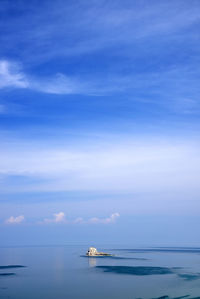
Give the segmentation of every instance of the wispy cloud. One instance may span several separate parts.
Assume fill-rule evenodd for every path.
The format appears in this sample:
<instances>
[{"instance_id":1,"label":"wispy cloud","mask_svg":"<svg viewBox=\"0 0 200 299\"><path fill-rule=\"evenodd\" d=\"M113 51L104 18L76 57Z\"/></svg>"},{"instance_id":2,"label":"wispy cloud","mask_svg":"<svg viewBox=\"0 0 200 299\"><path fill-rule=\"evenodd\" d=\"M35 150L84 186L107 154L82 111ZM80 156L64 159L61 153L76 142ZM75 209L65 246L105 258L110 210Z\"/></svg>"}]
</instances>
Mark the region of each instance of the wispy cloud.
<instances>
[{"instance_id":1,"label":"wispy cloud","mask_svg":"<svg viewBox=\"0 0 200 299\"><path fill-rule=\"evenodd\" d=\"M177 1L170 2L166 1L159 2L153 1L150 6L147 0L142 3L126 1L118 1L114 6L112 2L108 3L104 1L92 1L89 6L81 1L74 3L67 3L65 0L55 4L44 1L41 7L32 7L26 6L27 9L23 9L23 14L24 20L22 20L22 13L19 8L14 5L12 7L21 13L12 18L12 22L3 23L3 27L7 34L2 35L1 40L1 44L6 43L13 46L13 41L17 44L21 41L25 50L15 49L18 54L30 60L47 60L53 57L62 56L78 56L114 46L117 45L131 44L133 45L142 39L154 37L159 35L163 36L167 35L171 39L178 34L180 36L184 28L190 28L198 19L198 2L193 1L192 5L187 2ZM5 6L5 10L9 9L11 5ZM133 47L129 47L131 53ZM189 32L184 33L189 36ZM26 25L26 31L23 30Z\"/></svg>"},{"instance_id":2,"label":"wispy cloud","mask_svg":"<svg viewBox=\"0 0 200 299\"><path fill-rule=\"evenodd\" d=\"M5 221L6 224L20 224L23 220L24 222L25 217L22 215L15 217L12 216Z\"/></svg>"},{"instance_id":3,"label":"wispy cloud","mask_svg":"<svg viewBox=\"0 0 200 299\"><path fill-rule=\"evenodd\" d=\"M35 143L23 145L15 143L14 145L5 143L0 151L1 189L10 193L10 185L12 182L12 192L23 191L44 191L85 190L121 190L138 191L142 189L150 191L159 189L163 191L169 189L199 188L199 144L197 141L176 139L163 140L159 138L153 141L143 140L139 138L119 138L115 139L111 137L110 142L102 141L95 142L91 140L87 145L80 142L70 147L55 148L50 144L42 147Z\"/></svg>"},{"instance_id":4,"label":"wispy cloud","mask_svg":"<svg viewBox=\"0 0 200 299\"><path fill-rule=\"evenodd\" d=\"M90 76L82 77L78 74L75 76L70 76L66 74L61 73L57 73L54 75L46 77L39 77L27 74L23 71L22 66L18 63L5 60L0 60L0 89L8 88L12 88L32 90L43 93L60 95L67 94L65 95L71 94L94 95L101 95L113 92L127 90L130 84L130 77L127 81L127 78L111 78L106 80L102 77L94 79L90 74ZM0 111L1 114L1 108Z\"/></svg>"},{"instance_id":5,"label":"wispy cloud","mask_svg":"<svg viewBox=\"0 0 200 299\"><path fill-rule=\"evenodd\" d=\"M46 218L41 222L46 224L51 223L65 223L66 221L65 213L63 212L58 212L60 213L55 213L53 214L53 218Z\"/></svg>"},{"instance_id":6,"label":"wispy cloud","mask_svg":"<svg viewBox=\"0 0 200 299\"><path fill-rule=\"evenodd\" d=\"M21 88L30 90L34 90L40 92L50 94L55 94L59 95L64 94L85 94L98 95L113 90L113 86L110 87L106 86L103 89L102 83L90 78L86 79L82 78L82 79L77 77L79 76L71 77L61 73L58 73L50 77L44 77L40 78L36 76L30 76L24 73L18 63L4 60L0 60L0 89L7 88Z\"/></svg>"},{"instance_id":7,"label":"wispy cloud","mask_svg":"<svg viewBox=\"0 0 200 299\"><path fill-rule=\"evenodd\" d=\"M29 84L24 74L20 69L19 65L13 62L12 63L8 61L4 60L1 60L0 63L0 88L12 87L21 88L28 88Z\"/></svg>"},{"instance_id":8,"label":"wispy cloud","mask_svg":"<svg viewBox=\"0 0 200 299\"><path fill-rule=\"evenodd\" d=\"M26 34L24 34L24 21L16 16L11 22L4 24L6 32L10 32L10 38L6 35L1 36L2 40L1 44L17 44L22 42L26 50L19 52L18 58L27 70L25 72L20 65L15 62L3 59L0 63L0 88L10 87L25 88L51 94L70 94L99 95L117 92L124 92L138 98L137 91L149 97L153 96L153 100L165 104L165 99L175 104L177 112L185 98L189 98L198 103L199 87L197 78L199 77L198 56L195 51L197 44L196 24L199 18L198 12L199 5L196 1L192 6L187 3L163 1L159 3L154 2L149 5L147 1L142 4L118 1L116 5L102 1L93 1L90 6L79 1L75 4L69 4L62 1L57 4L43 4L43 10L31 7L23 10L25 21L27 17L31 21L26 24ZM47 75L41 75L41 68L32 70L30 64L40 64L53 58L63 59L63 63L67 67L57 67L49 65ZM88 55L88 53L95 54L97 51L97 57L93 57L91 62L86 56L86 63L80 64L80 56ZM69 56L75 56L79 60L74 60L69 67ZM183 102L183 110L191 111L188 102L186 108ZM10 8L5 5L5 10ZM18 10L15 4L14 9ZM169 46L173 43L173 48ZM191 53L190 48L194 49Z\"/></svg>"},{"instance_id":9,"label":"wispy cloud","mask_svg":"<svg viewBox=\"0 0 200 299\"><path fill-rule=\"evenodd\" d=\"M134 101L142 102L143 101L155 103L171 111L181 113L196 113L200 111L200 106L198 97L200 90L198 83L199 70L195 70L193 66L188 67L178 66L154 72L153 71L143 74L136 74L132 71L125 75L110 73L109 78L98 74L95 78L92 74L84 76L77 74L73 76L70 76L66 74L60 73L46 77L37 77L37 74L31 76L25 73L20 65L14 62L3 60L0 63L0 89L7 88L21 88L29 90L29 91L34 90L38 92L49 94L64 95L77 94L82 95L99 96L117 94L126 94L127 97L132 97ZM4 113L6 111L4 106L0 104L0 113Z\"/></svg>"}]
</instances>

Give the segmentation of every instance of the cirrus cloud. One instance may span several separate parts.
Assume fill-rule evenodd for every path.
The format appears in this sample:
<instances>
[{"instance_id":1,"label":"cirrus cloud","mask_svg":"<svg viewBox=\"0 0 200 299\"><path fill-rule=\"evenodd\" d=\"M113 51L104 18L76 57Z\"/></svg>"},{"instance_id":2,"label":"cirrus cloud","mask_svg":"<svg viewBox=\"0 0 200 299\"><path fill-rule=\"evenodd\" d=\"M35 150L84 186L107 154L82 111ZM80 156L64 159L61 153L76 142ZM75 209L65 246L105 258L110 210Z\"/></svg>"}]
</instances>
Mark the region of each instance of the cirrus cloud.
<instances>
[{"instance_id":1,"label":"cirrus cloud","mask_svg":"<svg viewBox=\"0 0 200 299\"><path fill-rule=\"evenodd\" d=\"M0 88L10 87L21 88L27 88L29 84L27 79L25 75L20 69L19 65L16 63L10 62L6 60L0 60Z\"/></svg>"}]
</instances>

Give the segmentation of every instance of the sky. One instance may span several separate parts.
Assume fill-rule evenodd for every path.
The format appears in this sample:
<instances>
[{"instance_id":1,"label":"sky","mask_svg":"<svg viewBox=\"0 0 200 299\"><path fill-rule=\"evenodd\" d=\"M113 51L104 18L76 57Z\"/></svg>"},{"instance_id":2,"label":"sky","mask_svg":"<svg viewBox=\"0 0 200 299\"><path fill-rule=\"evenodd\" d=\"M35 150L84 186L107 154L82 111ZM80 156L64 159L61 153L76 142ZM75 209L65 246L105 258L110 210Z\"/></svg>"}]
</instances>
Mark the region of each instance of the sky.
<instances>
[{"instance_id":1,"label":"sky","mask_svg":"<svg viewBox=\"0 0 200 299\"><path fill-rule=\"evenodd\" d=\"M106 1L102 0L52 1L0 0L0 6L0 234L1 246L76 244L81 243L91 245L106 243L136 246L200 246L199 233L200 217L200 140L199 136L200 124L200 52L200 1L160 0L126 0Z\"/></svg>"}]
</instances>

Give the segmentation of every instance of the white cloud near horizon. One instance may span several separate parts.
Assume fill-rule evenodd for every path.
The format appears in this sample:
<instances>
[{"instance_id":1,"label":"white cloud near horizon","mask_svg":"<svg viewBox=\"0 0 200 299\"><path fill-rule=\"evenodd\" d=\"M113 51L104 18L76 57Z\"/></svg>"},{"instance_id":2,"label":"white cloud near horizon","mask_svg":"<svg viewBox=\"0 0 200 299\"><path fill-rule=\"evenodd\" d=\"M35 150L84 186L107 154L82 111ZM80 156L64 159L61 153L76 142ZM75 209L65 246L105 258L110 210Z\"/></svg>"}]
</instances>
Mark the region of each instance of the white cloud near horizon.
<instances>
[{"instance_id":1,"label":"white cloud near horizon","mask_svg":"<svg viewBox=\"0 0 200 299\"><path fill-rule=\"evenodd\" d=\"M4 222L7 224L18 224L22 222L23 220L24 222L25 217L22 215L16 217L12 216L10 217Z\"/></svg>"},{"instance_id":2,"label":"white cloud near horizon","mask_svg":"<svg viewBox=\"0 0 200 299\"><path fill-rule=\"evenodd\" d=\"M120 215L118 212L114 212L116 213L112 213L109 217L102 218L98 217L92 217L86 220L84 218L80 217L76 218L73 222L73 223L78 224L106 224L115 223L118 217L119 219Z\"/></svg>"},{"instance_id":3,"label":"white cloud near horizon","mask_svg":"<svg viewBox=\"0 0 200 299\"><path fill-rule=\"evenodd\" d=\"M41 222L46 224L51 223L65 223L66 221L65 213L63 212L58 212L60 213L55 213L53 214L53 218L46 218Z\"/></svg>"},{"instance_id":4,"label":"white cloud near horizon","mask_svg":"<svg viewBox=\"0 0 200 299\"><path fill-rule=\"evenodd\" d=\"M114 223L119 216L120 218L120 214L116 212L116 213L111 214L110 217L105 218L101 218L95 217L89 219L88 222L90 223L97 224L101 223L105 224Z\"/></svg>"},{"instance_id":5,"label":"white cloud near horizon","mask_svg":"<svg viewBox=\"0 0 200 299\"><path fill-rule=\"evenodd\" d=\"M60 213L55 213L53 214L53 218L46 218L42 221L38 222L40 224L52 224L52 223L56 224L60 223L67 224L65 223L72 224L104 224L115 223L117 219L118 217L119 219L120 215L118 212L112 213L109 217L103 218L97 217L93 217L86 220L84 218L80 217L76 218L73 220L66 220L66 217L64 212L58 212Z\"/></svg>"}]
</instances>

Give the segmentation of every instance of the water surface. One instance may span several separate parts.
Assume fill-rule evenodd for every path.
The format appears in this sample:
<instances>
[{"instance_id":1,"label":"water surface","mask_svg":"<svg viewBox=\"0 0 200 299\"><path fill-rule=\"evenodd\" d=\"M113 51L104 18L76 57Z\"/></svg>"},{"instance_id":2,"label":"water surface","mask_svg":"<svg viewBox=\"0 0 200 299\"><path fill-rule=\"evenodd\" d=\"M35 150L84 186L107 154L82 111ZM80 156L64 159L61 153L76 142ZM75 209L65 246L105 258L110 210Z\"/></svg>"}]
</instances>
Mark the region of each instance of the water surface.
<instances>
[{"instance_id":1,"label":"water surface","mask_svg":"<svg viewBox=\"0 0 200 299\"><path fill-rule=\"evenodd\" d=\"M145 248L140 249L134 248L113 248L104 245L100 250L114 254L114 257L85 257L84 254L87 250L87 246L79 246L36 247L0 248L0 298L20 299L47 298L51 299L82 298L91 298L95 299L104 298L142 298L146 299L155 298L170 299L177 298L200 298L200 248Z\"/></svg>"}]
</instances>

